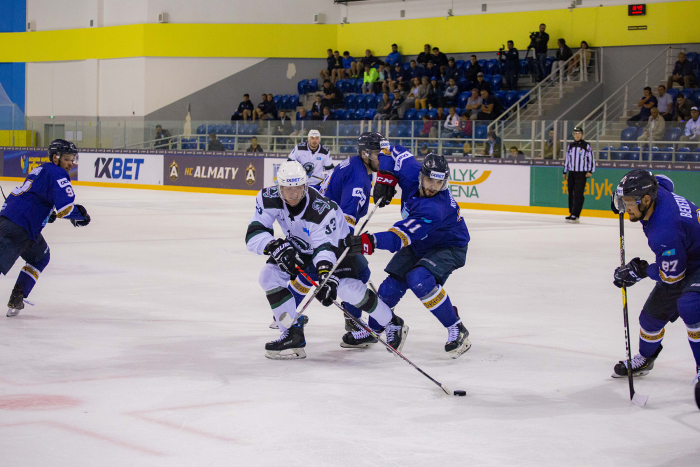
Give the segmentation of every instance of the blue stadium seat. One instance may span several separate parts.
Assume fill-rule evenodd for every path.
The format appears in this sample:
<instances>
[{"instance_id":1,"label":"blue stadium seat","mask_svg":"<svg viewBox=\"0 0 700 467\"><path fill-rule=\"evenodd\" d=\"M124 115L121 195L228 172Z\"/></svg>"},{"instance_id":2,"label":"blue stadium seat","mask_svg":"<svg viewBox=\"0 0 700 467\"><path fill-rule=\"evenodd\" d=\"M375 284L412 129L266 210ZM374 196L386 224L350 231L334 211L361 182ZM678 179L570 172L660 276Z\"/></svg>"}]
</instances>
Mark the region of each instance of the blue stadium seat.
<instances>
[{"instance_id":1,"label":"blue stadium seat","mask_svg":"<svg viewBox=\"0 0 700 467\"><path fill-rule=\"evenodd\" d=\"M500 73L500 63L498 59L491 59L487 61L486 69L488 73L493 75L496 74Z\"/></svg>"},{"instance_id":2,"label":"blue stadium seat","mask_svg":"<svg viewBox=\"0 0 700 467\"><path fill-rule=\"evenodd\" d=\"M529 74L530 74L530 70L529 61L524 59L520 59L520 74L524 75Z\"/></svg>"},{"instance_id":3,"label":"blue stadium seat","mask_svg":"<svg viewBox=\"0 0 700 467\"><path fill-rule=\"evenodd\" d=\"M518 99L518 91L512 90L507 92L506 93L503 101L505 109L510 108Z\"/></svg>"},{"instance_id":4,"label":"blue stadium seat","mask_svg":"<svg viewBox=\"0 0 700 467\"><path fill-rule=\"evenodd\" d=\"M437 118L437 109L430 109L427 113L427 114L430 119L434 119Z\"/></svg>"},{"instance_id":5,"label":"blue stadium seat","mask_svg":"<svg viewBox=\"0 0 700 467\"><path fill-rule=\"evenodd\" d=\"M503 79L501 74L497 74L493 76L489 82L491 86L492 90L498 91L501 89L502 85L502 79Z\"/></svg>"},{"instance_id":6,"label":"blue stadium seat","mask_svg":"<svg viewBox=\"0 0 700 467\"><path fill-rule=\"evenodd\" d=\"M698 55L697 52L689 52L687 53L686 54L686 59L691 62L695 62L695 59L696 61Z\"/></svg>"},{"instance_id":7,"label":"blue stadium seat","mask_svg":"<svg viewBox=\"0 0 700 467\"><path fill-rule=\"evenodd\" d=\"M285 95L284 97L283 95L277 104L276 102L278 110L287 110L290 108L289 101L289 95Z\"/></svg>"},{"instance_id":8,"label":"blue stadium seat","mask_svg":"<svg viewBox=\"0 0 700 467\"><path fill-rule=\"evenodd\" d=\"M501 90L498 90L493 93L495 97L496 97L500 100L503 101L503 100L505 96L506 92Z\"/></svg>"},{"instance_id":9,"label":"blue stadium seat","mask_svg":"<svg viewBox=\"0 0 700 467\"><path fill-rule=\"evenodd\" d=\"M672 98L674 102L674 106L675 105L675 101L677 96L680 92L680 90L676 88L670 88L672 89L668 89L667 92Z\"/></svg>"},{"instance_id":10,"label":"blue stadium seat","mask_svg":"<svg viewBox=\"0 0 700 467\"><path fill-rule=\"evenodd\" d=\"M488 125L477 125L475 129L474 137L477 139L485 139L486 137Z\"/></svg>"},{"instance_id":11,"label":"blue stadium seat","mask_svg":"<svg viewBox=\"0 0 700 467\"><path fill-rule=\"evenodd\" d=\"M666 130L664 138L665 141L678 141L683 133L683 129L679 127L673 127Z\"/></svg>"},{"instance_id":12,"label":"blue stadium seat","mask_svg":"<svg viewBox=\"0 0 700 467\"><path fill-rule=\"evenodd\" d=\"M410 68L410 61L406 61L403 65L403 69L405 70L409 70Z\"/></svg>"},{"instance_id":13,"label":"blue stadium seat","mask_svg":"<svg viewBox=\"0 0 700 467\"><path fill-rule=\"evenodd\" d=\"M458 107L462 109L466 107L468 99L471 95L471 92L465 92L467 91L460 93L458 100Z\"/></svg>"},{"instance_id":14,"label":"blue stadium seat","mask_svg":"<svg viewBox=\"0 0 700 467\"><path fill-rule=\"evenodd\" d=\"M696 105L700 105L700 89L699 89L695 91L694 96L694 101Z\"/></svg>"},{"instance_id":15,"label":"blue stadium seat","mask_svg":"<svg viewBox=\"0 0 700 467\"><path fill-rule=\"evenodd\" d=\"M309 80L307 79L303 79L298 82L297 89L298 93L301 95L305 94L307 89Z\"/></svg>"},{"instance_id":16,"label":"blue stadium seat","mask_svg":"<svg viewBox=\"0 0 700 467\"><path fill-rule=\"evenodd\" d=\"M456 60L455 62L455 66L459 69L461 70L462 69L465 62L464 60Z\"/></svg>"},{"instance_id":17,"label":"blue stadium seat","mask_svg":"<svg viewBox=\"0 0 700 467\"><path fill-rule=\"evenodd\" d=\"M700 147L698 148L696 148L693 152L692 157L690 160L690 161L695 162L700 162Z\"/></svg>"},{"instance_id":18,"label":"blue stadium seat","mask_svg":"<svg viewBox=\"0 0 700 467\"><path fill-rule=\"evenodd\" d=\"M417 114L417 110L414 108L406 111L406 112L404 115L404 119L407 120L416 120Z\"/></svg>"},{"instance_id":19,"label":"blue stadium seat","mask_svg":"<svg viewBox=\"0 0 700 467\"><path fill-rule=\"evenodd\" d=\"M484 76L484 81L490 83L491 80L493 76L491 74L485 73Z\"/></svg>"},{"instance_id":20,"label":"blue stadium seat","mask_svg":"<svg viewBox=\"0 0 700 467\"><path fill-rule=\"evenodd\" d=\"M694 104L694 93L692 89L686 89L688 88L684 89L681 92L686 98L687 99L691 100Z\"/></svg>"},{"instance_id":21,"label":"blue stadium seat","mask_svg":"<svg viewBox=\"0 0 700 467\"><path fill-rule=\"evenodd\" d=\"M277 107L278 105L279 107L279 103L282 98L282 95L276 95L273 97L273 101Z\"/></svg>"},{"instance_id":22,"label":"blue stadium seat","mask_svg":"<svg viewBox=\"0 0 700 467\"><path fill-rule=\"evenodd\" d=\"M357 100L357 96L353 94L350 94L345 97L345 107L349 109L356 109Z\"/></svg>"},{"instance_id":23,"label":"blue stadium seat","mask_svg":"<svg viewBox=\"0 0 700 467\"><path fill-rule=\"evenodd\" d=\"M676 153L676 161L679 162L686 162L691 160L691 149L686 147L682 148L679 148Z\"/></svg>"},{"instance_id":24,"label":"blue stadium seat","mask_svg":"<svg viewBox=\"0 0 700 467\"><path fill-rule=\"evenodd\" d=\"M364 114L364 118L368 120L372 120L376 114L377 113L376 109L367 109Z\"/></svg>"},{"instance_id":25,"label":"blue stadium seat","mask_svg":"<svg viewBox=\"0 0 700 467\"><path fill-rule=\"evenodd\" d=\"M400 124L398 128L398 137L403 138L410 138L411 134L411 126L409 125L404 124Z\"/></svg>"},{"instance_id":26,"label":"blue stadium seat","mask_svg":"<svg viewBox=\"0 0 700 467\"><path fill-rule=\"evenodd\" d=\"M233 135L235 133L235 129L233 125L229 124L225 124L223 130L223 134L229 135Z\"/></svg>"},{"instance_id":27,"label":"blue stadium seat","mask_svg":"<svg viewBox=\"0 0 700 467\"><path fill-rule=\"evenodd\" d=\"M422 117L428 113L428 110L426 109L421 109L416 112L416 119L418 120L422 120ZM437 114L437 111L434 113Z\"/></svg>"},{"instance_id":28,"label":"blue stadium seat","mask_svg":"<svg viewBox=\"0 0 700 467\"><path fill-rule=\"evenodd\" d=\"M290 106L290 110L296 110L296 108L300 105L299 102L299 95L295 94L296 95L291 95L289 100Z\"/></svg>"},{"instance_id":29,"label":"blue stadium seat","mask_svg":"<svg viewBox=\"0 0 700 467\"><path fill-rule=\"evenodd\" d=\"M352 118L354 120L361 120L366 117L365 116L366 110L361 109L357 109L359 110L354 111L354 114ZM371 109L366 109L369 110L373 110Z\"/></svg>"},{"instance_id":30,"label":"blue stadium seat","mask_svg":"<svg viewBox=\"0 0 700 467\"><path fill-rule=\"evenodd\" d=\"M363 80L358 78L359 79L355 79L354 84L354 92L358 93L362 93L362 88Z\"/></svg>"},{"instance_id":31,"label":"blue stadium seat","mask_svg":"<svg viewBox=\"0 0 700 467\"><path fill-rule=\"evenodd\" d=\"M670 152L653 152L652 155L652 161L663 162L667 162L671 161L672 157L672 153Z\"/></svg>"},{"instance_id":32,"label":"blue stadium seat","mask_svg":"<svg viewBox=\"0 0 700 467\"><path fill-rule=\"evenodd\" d=\"M628 127L622 131L620 139L623 141L636 141L637 137L638 128L636 127Z\"/></svg>"},{"instance_id":33,"label":"blue stadium seat","mask_svg":"<svg viewBox=\"0 0 700 467\"><path fill-rule=\"evenodd\" d=\"M626 152L629 151L629 146L625 145L621 145L616 152L612 152L610 156L611 161L612 160L624 160L626 156Z\"/></svg>"},{"instance_id":34,"label":"blue stadium seat","mask_svg":"<svg viewBox=\"0 0 700 467\"><path fill-rule=\"evenodd\" d=\"M463 70L464 71L468 70L471 66L471 60L465 60L462 66Z\"/></svg>"},{"instance_id":35,"label":"blue stadium seat","mask_svg":"<svg viewBox=\"0 0 700 467\"><path fill-rule=\"evenodd\" d=\"M355 104L355 108L364 110L367 109L367 103L364 95L357 95L356 97Z\"/></svg>"},{"instance_id":36,"label":"blue stadium seat","mask_svg":"<svg viewBox=\"0 0 700 467\"><path fill-rule=\"evenodd\" d=\"M611 158L612 154L613 153L611 152L615 150L614 146L607 146L600 150L598 154L599 159L603 160L607 160Z\"/></svg>"},{"instance_id":37,"label":"blue stadium seat","mask_svg":"<svg viewBox=\"0 0 700 467\"><path fill-rule=\"evenodd\" d=\"M198 126L196 130L196 134L205 134L206 132L206 125L203 124L203 125Z\"/></svg>"},{"instance_id":38,"label":"blue stadium seat","mask_svg":"<svg viewBox=\"0 0 700 467\"><path fill-rule=\"evenodd\" d=\"M318 80L316 79L309 79L308 82L307 89L306 93L319 91L318 90Z\"/></svg>"},{"instance_id":39,"label":"blue stadium seat","mask_svg":"<svg viewBox=\"0 0 700 467\"><path fill-rule=\"evenodd\" d=\"M527 95L530 92L527 90L520 90L522 91L518 91L518 100L519 100ZM520 102L520 107L522 107L526 105L529 100L529 96L521 101Z\"/></svg>"},{"instance_id":40,"label":"blue stadium seat","mask_svg":"<svg viewBox=\"0 0 700 467\"><path fill-rule=\"evenodd\" d=\"M481 59L477 60L477 62L481 67L483 71L484 67L485 69L486 60L485 59Z\"/></svg>"}]
</instances>

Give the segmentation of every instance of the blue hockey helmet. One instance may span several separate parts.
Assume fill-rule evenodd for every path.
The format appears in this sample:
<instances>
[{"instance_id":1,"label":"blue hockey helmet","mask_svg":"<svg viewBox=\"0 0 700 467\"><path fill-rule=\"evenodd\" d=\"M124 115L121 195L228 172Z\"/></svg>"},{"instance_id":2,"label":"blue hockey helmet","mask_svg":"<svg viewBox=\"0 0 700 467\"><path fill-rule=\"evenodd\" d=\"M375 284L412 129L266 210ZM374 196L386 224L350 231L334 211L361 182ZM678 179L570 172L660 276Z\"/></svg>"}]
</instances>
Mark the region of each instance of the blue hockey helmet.
<instances>
[{"instance_id":1,"label":"blue hockey helmet","mask_svg":"<svg viewBox=\"0 0 700 467\"><path fill-rule=\"evenodd\" d=\"M636 204L641 205L644 196L649 195L652 202L656 200L658 194L659 184L656 178L650 171L643 169L635 169L626 174L619 183L613 198L613 211L621 212L625 212L625 207L622 197L633 197ZM640 206L642 213L646 212L646 209L642 210Z\"/></svg>"},{"instance_id":2,"label":"blue hockey helmet","mask_svg":"<svg viewBox=\"0 0 700 467\"><path fill-rule=\"evenodd\" d=\"M71 154L75 155L74 163L77 163L77 158L78 150L74 143L67 141L63 139L56 139L49 145L48 152L49 158L52 163L53 161L53 156L56 155L60 156L66 154Z\"/></svg>"},{"instance_id":3,"label":"blue hockey helmet","mask_svg":"<svg viewBox=\"0 0 700 467\"><path fill-rule=\"evenodd\" d=\"M449 172L449 166L444 156L436 154L431 152L426 155L421 166L421 173L419 182L421 187L423 186L423 180L424 178L442 181L442 184L438 190L444 190L448 188Z\"/></svg>"}]
</instances>

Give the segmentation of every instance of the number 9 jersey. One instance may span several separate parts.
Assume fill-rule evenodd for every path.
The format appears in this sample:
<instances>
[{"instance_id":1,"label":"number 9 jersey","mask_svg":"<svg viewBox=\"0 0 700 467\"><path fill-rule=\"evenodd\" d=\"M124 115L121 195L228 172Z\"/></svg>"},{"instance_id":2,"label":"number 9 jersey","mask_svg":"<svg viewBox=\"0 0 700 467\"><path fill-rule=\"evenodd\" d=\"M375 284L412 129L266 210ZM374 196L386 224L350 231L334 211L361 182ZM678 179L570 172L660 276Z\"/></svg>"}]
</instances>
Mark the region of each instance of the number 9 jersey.
<instances>
[{"instance_id":1,"label":"number 9 jersey","mask_svg":"<svg viewBox=\"0 0 700 467\"><path fill-rule=\"evenodd\" d=\"M73 211L75 197L68 173L62 168L52 163L45 163L32 170L22 185L14 189L7 198L0 211L0 214L25 229L30 240L36 241L47 221L49 216L55 207L58 218L70 218Z\"/></svg>"}]
</instances>

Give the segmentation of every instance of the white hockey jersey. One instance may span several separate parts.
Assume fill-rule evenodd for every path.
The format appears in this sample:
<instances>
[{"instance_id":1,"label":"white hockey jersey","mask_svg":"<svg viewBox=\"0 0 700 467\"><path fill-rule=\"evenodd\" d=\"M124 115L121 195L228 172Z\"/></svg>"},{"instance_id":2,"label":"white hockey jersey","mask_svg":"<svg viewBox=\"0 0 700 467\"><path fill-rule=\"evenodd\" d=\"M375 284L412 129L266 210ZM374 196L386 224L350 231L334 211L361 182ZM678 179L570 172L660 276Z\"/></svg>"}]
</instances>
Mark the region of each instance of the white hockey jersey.
<instances>
[{"instance_id":1,"label":"white hockey jersey","mask_svg":"<svg viewBox=\"0 0 700 467\"><path fill-rule=\"evenodd\" d=\"M319 185L325 178L325 171L333 169L333 161L331 158L329 149L325 146L320 144L318 148L313 152L309 147L308 142L304 142L297 145L289 155L288 160L293 160L297 161L305 168L310 185Z\"/></svg>"},{"instance_id":2,"label":"white hockey jersey","mask_svg":"<svg viewBox=\"0 0 700 467\"><path fill-rule=\"evenodd\" d=\"M350 232L348 225L342 212L336 203L324 197L313 188L309 188L308 193L304 201L305 205L301 213L293 217L289 213L287 206L280 197L277 186L271 186L260 191L256 198L256 210L246 232L246 243L248 250L260 255L264 254L265 247L274 239L274 225L275 219L282 229L286 237L303 256L310 256L315 267L319 261L325 260L335 264L337 259L336 252L340 240L346 237Z\"/></svg>"}]
</instances>

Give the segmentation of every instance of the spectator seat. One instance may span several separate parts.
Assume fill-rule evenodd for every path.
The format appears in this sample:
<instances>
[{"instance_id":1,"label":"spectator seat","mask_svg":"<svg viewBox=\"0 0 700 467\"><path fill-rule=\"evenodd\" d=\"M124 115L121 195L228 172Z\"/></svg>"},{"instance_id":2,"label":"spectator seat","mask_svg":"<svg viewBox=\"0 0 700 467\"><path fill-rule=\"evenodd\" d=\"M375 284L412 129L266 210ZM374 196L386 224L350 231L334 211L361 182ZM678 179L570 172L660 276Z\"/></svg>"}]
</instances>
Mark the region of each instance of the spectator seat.
<instances>
[{"instance_id":1,"label":"spectator seat","mask_svg":"<svg viewBox=\"0 0 700 467\"><path fill-rule=\"evenodd\" d=\"M700 89L699 89L695 91L694 96L694 101L696 105L700 105Z\"/></svg>"},{"instance_id":2,"label":"spectator seat","mask_svg":"<svg viewBox=\"0 0 700 467\"><path fill-rule=\"evenodd\" d=\"M417 110L414 108L406 111L404 118L406 120L416 120L417 114Z\"/></svg>"},{"instance_id":3,"label":"spectator seat","mask_svg":"<svg viewBox=\"0 0 700 467\"><path fill-rule=\"evenodd\" d=\"M513 90L509 90L511 91L506 92L503 100L504 108L507 109L511 107L518 99L518 91Z\"/></svg>"},{"instance_id":4,"label":"spectator seat","mask_svg":"<svg viewBox=\"0 0 700 467\"><path fill-rule=\"evenodd\" d=\"M621 145L616 152L611 152L610 156L610 160L624 160L626 156L627 151L629 151L629 146L625 145Z\"/></svg>"},{"instance_id":5,"label":"spectator seat","mask_svg":"<svg viewBox=\"0 0 700 467\"><path fill-rule=\"evenodd\" d=\"M687 53L686 54L686 59L691 62L695 62L695 59L696 61L698 55L697 52L689 52Z\"/></svg>"},{"instance_id":6,"label":"spectator seat","mask_svg":"<svg viewBox=\"0 0 700 467\"><path fill-rule=\"evenodd\" d=\"M416 112L416 119L422 121L422 117L428 113L428 110L426 109L421 109Z\"/></svg>"},{"instance_id":7,"label":"spectator seat","mask_svg":"<svg viewBox=\"0 0 700 467\"><path fill-rule=\"evenodd\" d=\"M206 132L206 125L203 124L203 125L198 126L196 130L196 134L205 134Z\"/></svg>"},{"instance_id":8,"label":"spectator seat","mask_svg":"<svg viewBox=\"0 0 700 467\"><path fill-rule=\"evenodd\" d=\"M277 104L276 102L278 110L286 110L290 109L289 100L289 95L284 95L284 97L283 95Z\"/></svg>"},{"instance_id":9,"label":"spectator seat","mask_svg":"<svg viewBox=\"0 0 700 467\"><path fill-rule=\"evenodd\" d=\"M628 127L622 131L620 139L623 141L636 141L638 129L639 128L632 126Z\"/></svg>"},{"instance_id":10,"label":"spectator seat","mask_svg":"<svg viewBox=\"0 0 700 467\"><path fill-rule=\"evenodd\" d=\"M296 110L296 108L300 105L299 102L299 95L297 94L293 95L291 95L289 100L290 110Z\"/></svg>"},{"instance_id":11,"label":"spectator seat","mask_svg":"<svg viewBox=\"0 0 700 467\"><path fill-rule=\"evenodd\" d=\"M300 95L302 95L306 94L306 91L308 87L309 80L308 79L304 79L299 81L297 86L297 90Z\"/></svg>"},{"instance_id":12,"label":"spectator seat","mask_svg":"<svg viewBox=\"0 0 700 467\"><path fill-rule=\"evenodd\" d=\"M465 91L460 94L458 98L458 107L462 109L466 107L468 99L471 95L471 92L467 92Z\"/></svg>"},{"instance_id":13,"label":"spectator seat","mask_svg":"<svg viewBox=\"0 0 700 467\"><path fill-rule=\"evenodd\" d=\"M475 139L486 139L487 129L488 129L488 125L477 125L475 129L474 135Z\"/></svg>"},{"instance_id":14,"label":"spectator seat","mask_svg":"<svg viewBox=\"0 0 700 467\"><path fill-rule=\"evenodd\" d=\"M477 62L481 67L483 71L485 68L486 60L484 59L481 59L477 60Z\"/></svg>"},{"instance_id":15,"label":"spectator seat","mask_svg":"<svg viewBox=\"0 0 700 467\"><path fill-rule=\"evenodd\" d=\"M365 111L364 118L368 120L372 120L376 114L377 113L376 109L368 109Z\"/></svg>"},{"instance_id":16,"label":"spectator seat","mask_svg":"<svg viewBox=\"0 0 700 467\"><path fill-rule=\"evenodd\" d=\"M307 93L313 92L317 92L318 90L318 80L316 79L309 79L308 82L307 89Z\"/></svg>"},{"instance_id":17,"label":"spectator seat","mask_svg":"<svg viewBox=\"0 0 700 467\"><path fill-rule=\"evenodd\" d=\"M688 89L686 88L679 92L681 93L694 104L697 103L693 100L695 99L694 92L692 89Z\"/></svg>"},{"instance_id":18,"label":"spectator seat","mask_svg":"<svg viewBox=\"0 0 700 467\"><path fill-rule=\"evenodd\" d=\"M505 96L506 92L501 90L497 90L499 91L494 92L494 96L498 98L499 100L503 101Z\"/></svg>"},{"instance_id":19,"label":"spectator seat","mask_svg":"<svg viewBox=\"0 0 700 467\"><path fill-rule=\"evenodd\" d=\"M428 110L427 114L430 119L436 119L438 115L437 113L437 109L433 108L435 109L432 109Z\"/></svg>"},{"instance_id":20,"label":"spectator seat","mask_svg":"<svg viewBox=\"0 0 700 467\"><path fill-rule=\"evenodd\" d=\"M683 133L683 129L679 127L673 127L666 130L664 138L665 141L677 141L679 140Z\"/></svg>"},{"instance_id":21,"label":"spectator seat","mask_svg":"<svg viewBox=\"0 0 700 467\"><path fill-rule=\"evenodd\" d=\"M496 74L491 77L490 83L492 90L496 91L500 91L502 87L502 79L503 79L501 74Z\"/></svg>"},{"instance_id":22,"label":"spectator seat","mask_svg":"<svg viewBox=\"0 0 700 467\"><path fill-rule=\"evenodd\" d=\"M519 64L520 62L520 73L521 75L525 75L530 74L530 69L529 60L524 59L520 59Z\"/></svg>"},{"instance_id":23,"label":"spectator seat","mask_svg":"<svg viewBox=\"0 0 700 467\"><path fill-rule=\"evenodd\" d=\"M679 162L687 162L691 160L691 149L687 147L682 147L684 148L679 148L676 153L676 161Z\"/></svg>"},{"instance_id":24,"label":"spectator seat","mask_svg":"<svg viewBox=\"0 0 700 467\"><path fill-rule=\"evenodd\" d=\"M675 106L675 104L677 95L680 93L680 90L676 88L672 88L667 90L667 92L672 98Z\"/></svg>"},{"instance_id":25,"label":"spectator seat","mask_svg":"<svg viewBox=\"0 0 700 467\"><path fill-rule=\"evenodd\" d=\"M607 160L612 158L612 154L615 149L614 146L606 146L600 150L598 154L598 158L602 160Z\"/></svg>"},{"instance_id":26,"label":"spectator seat","mask_svg":"<svg viewBox=\"0 0 700 467\"><path fill-rule=\"evenodd\" d=\"M691 159L689 159L689 161L696 162L700 162L700 147L694 149Z\"/></svg>"},{"instance_id":27,"label":"spectator seat","mask_svg":"<svg viewBox=\"0 0 700 467\"><path fill-rule=\"evenodd\" d=\"M400 124L398 128L398 137L403 138L410 138L411 134L411 129L410 125L404 124Z\"/></svg>"},{"instance_id":28,"label":"spectator seat","mask_svg":"<svg viewBox=\"0 0 700 467\"><path fill-rule=\"evenodd\" d=\"M350 94L345 97L345 107L348 109L356 109L357 101L357 96L353 94Z\"/></svg>"},{"instance_id":29,"label":"spectator seat","mask_svg":"<svg viewBox=\"0 0 700 467\"><path fill-rule=\"evenodd\" d=\"M528 102L529 101L528 90L520 90L522 91L518 91L518 100L519 100L524 97L525 98L521 101L520 102L520 107L524 107Z\"/></svg>"},{"instance_id":30,"label":"spectator seat","mask_svg":"<svg viewBox=\"0 0 700 467\"><path fill-rule=\"evenodd\" d=\"M463 71L467 71L471 66L472 65L471 60L467 60L465 61L464 62L462 66L463 70Z\"/></svg>"},{"instance_id":31,"label":"spectator seat","mask_svg":"<svg viewBox=\"0 0 700 467\"><path fill-rule=\"evenodd\" d=\"M375 109L369 109L365 110L361 109L358 109L352 113L351 119L354 120L361 120L365 118L366 111L373 110Z\"/></svg>"},{"instance_id":32,"label":"spectator seat","mask_svg":"<svg viewBox=\"0 0 700 467\"><path fill-rule=\"evenodd\" d=\"M457 60L455 61L455 65L458 69L462 70L465 62L464 60Z\"/></svg>"},{"instance_id":33,"label":"spectator seat","mask_svg":"<svg viewBox=\"0 0 700 467\"><path fill-rule=\"evenodd\" d=\"M282 98L282 95L276 95L273 97L273 101L278 108L279 108L279 103Z\"/></svg>"}]
</instances>

